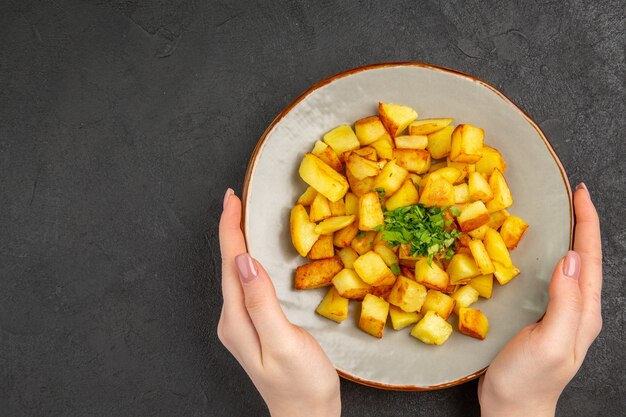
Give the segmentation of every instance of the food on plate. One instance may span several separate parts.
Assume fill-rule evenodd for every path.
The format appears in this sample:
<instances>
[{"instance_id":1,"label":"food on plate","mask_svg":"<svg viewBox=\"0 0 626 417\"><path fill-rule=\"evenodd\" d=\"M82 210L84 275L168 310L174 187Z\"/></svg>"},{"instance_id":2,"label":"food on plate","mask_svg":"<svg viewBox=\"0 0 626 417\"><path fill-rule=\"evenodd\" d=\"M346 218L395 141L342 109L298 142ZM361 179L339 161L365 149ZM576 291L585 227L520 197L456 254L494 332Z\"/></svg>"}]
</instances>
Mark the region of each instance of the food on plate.
<instances>
[{"instance_id":1,"label":"food on plate","mask_svg":"<svg viewBox=\"0 0 626 417\"><path fill-rule=\"evenodd\" d=\"M508 212L514 201L504 175L508 167L502 155L496 148L487 145L489 132L468 123L453 126L453 118L417 119L417 112L410 107L391 103L378 103L378 114L336 127L314 142L312 150L304 155L298 172L307 187L298 198L290 213L290 230L293 246L308 262L298 267L295 274L295 289L329 288L316 310L319 315L339 323L347 319L349 302L362 303L357 327L371 335L381 339L387 320L395 331L412 325L410 334L424 343L438 345L446 343L454 328L448 321L452 314L458 316L458 332L481 340L487 337L489 326L488 318L475 306L494 295L494 280L500 285L505 285L521 273L511 258L510 251L516 248L530 226L522 219Z\"/></svg>"}]
</instances>

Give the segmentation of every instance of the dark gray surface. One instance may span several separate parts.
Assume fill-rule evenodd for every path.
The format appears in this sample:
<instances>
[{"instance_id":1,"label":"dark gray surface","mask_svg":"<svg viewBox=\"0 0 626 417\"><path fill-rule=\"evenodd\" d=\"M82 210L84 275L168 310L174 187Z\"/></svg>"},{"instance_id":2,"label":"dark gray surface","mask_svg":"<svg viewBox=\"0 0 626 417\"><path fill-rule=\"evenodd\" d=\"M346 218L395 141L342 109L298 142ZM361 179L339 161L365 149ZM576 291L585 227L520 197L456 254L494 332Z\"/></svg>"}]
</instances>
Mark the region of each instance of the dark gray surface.
<instances>
[{"instance_id":1,"label":"dark gray surface","mask_svg":"<svg viewBox=\"0 0 626 417\"><path fill-rule=\"evenodd\" d=\"M258 138L280 110L310 85L337 72L357 66L384 61L423 61L454 68L477 76L499 88L541 124L559 154L573 184L585 180L601 214L605 256L604 329L581 370L562 395L558 416L624 416L626 391L625 212L625 22L623 1L530 2L388 2L375 6L365 2L323 1L237 4L200 1L80 0L2 1L0 7L0 416L251 416L267 414L263 403L240 367L218 342L215 329L221 306L216 228L224 191L230 185L240 193L247 160ZM476 383L431 393L384 392L342 381L344 416L477 416Z\"/></svg>"}]
</instances>

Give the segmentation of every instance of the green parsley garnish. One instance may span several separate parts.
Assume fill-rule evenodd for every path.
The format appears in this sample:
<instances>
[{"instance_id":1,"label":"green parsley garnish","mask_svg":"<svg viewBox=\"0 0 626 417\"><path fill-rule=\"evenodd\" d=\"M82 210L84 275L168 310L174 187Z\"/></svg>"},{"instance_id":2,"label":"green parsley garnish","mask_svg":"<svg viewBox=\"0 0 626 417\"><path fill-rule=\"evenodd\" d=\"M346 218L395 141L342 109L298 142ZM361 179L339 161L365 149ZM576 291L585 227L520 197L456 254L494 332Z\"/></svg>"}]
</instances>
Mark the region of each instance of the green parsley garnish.
<instances>
[{"instance_id":1,"label":"green parsley garnish","mask_svg":"<svg viewBox=\"0 0 626 417\"><path fill-rule=\"evenodd\" d=\"M355 237L357 238L361 238L365 237L365 232L363 231L361 231L357 233Z\"/></svg>"},{"instance_id":2,"label":"green parsley garnish","mask_svg":"<svg viewBox=\"0 0 626 417\"><path fill-rule=\"evenodd\" d=\"M375 189L380 199L381 198L385 196L385 189L381 187L379 187Z\"/></svg>"},{"instance_id":3,"label":"green parsley garnish","mask_svg":"<svg viewBox=\"0 0 626 417\"><path fill-rule=\"evenodd\" d=\"M385 223L382 237L392 248L404 244L409 244L411 256L427 256L429 265L434 258L442 258L451 259L455 252L455 241L461 234L457 229L446 230L453 222L445 219L445 208L431 207L427 208L421 204L398 208L384 213ZM455 208L451 208L451 214L453 214Z\"/></svg>"},{"instance_id":4,"label":"green parsley garnish","mask_svg":"<svg viewBox=\"0 0 626 417\"><path fill-rule=\"evenodd\" d=\"M398 264L397 263L393 263L390 268L393 274L395 275L399 275L401 272L401 270Z\"/></svg>"}]
</instances>

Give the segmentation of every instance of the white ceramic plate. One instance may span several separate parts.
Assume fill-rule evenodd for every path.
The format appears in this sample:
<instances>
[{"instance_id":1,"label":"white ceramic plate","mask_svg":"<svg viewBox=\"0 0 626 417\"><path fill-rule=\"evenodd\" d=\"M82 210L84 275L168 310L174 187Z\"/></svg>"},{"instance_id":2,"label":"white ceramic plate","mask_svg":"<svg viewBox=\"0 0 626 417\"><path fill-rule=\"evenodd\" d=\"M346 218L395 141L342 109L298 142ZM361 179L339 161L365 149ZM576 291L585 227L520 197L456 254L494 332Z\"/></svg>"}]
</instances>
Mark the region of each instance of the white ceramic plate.
<instances>
[{"instance_id":1,"label":"white ceramic plate","mask_svg":"<svg viewBox=\"0 0 626 417\"><path fill-rule=\"evenodd\" d=\"M544 314L548 299L548 285L554 265L570 247L573 225L570 187L564 170L554 151L536 124L521 110L493 87L472 77L455 71L418 63L370 65L342 73L314 85L286 108L273 122L260 140L251 158L246 176L243 196L245 207L244 231L250 253L265 266L272 278L285 313L292 322L305 328L319 341L341 375L356 382L385 389L408 390L438 389L458 384L479 376L510 338L526 325L537 321ZM399 103L416 109L420 118L454 117L454 124L469 123L485 128L485 143L500 150L508 165L506 174L515 202L510 211L526 220L531 226L517 249L512 252L513 261L522 270L521 274L505 286L495 286L492 299L479 301L475 306L486 314L491 325L487 340L479 341L455 331L444 345L436 347L423 344L409 335L410 328L396 332L387 325L382 339L376 339L356 328L361 303L350 302L350 317L339 325L318 315L314 311L327 289L296 291L293 287L294 270L305 261L291 246L289 228L289 212L297 198L307 187L296 173L302 157L324 133L341 124L350 124L361 118L376 114L378 101ZM449 320L456 329L457 323L454 317Z\"/></svg>"}]
</instances>

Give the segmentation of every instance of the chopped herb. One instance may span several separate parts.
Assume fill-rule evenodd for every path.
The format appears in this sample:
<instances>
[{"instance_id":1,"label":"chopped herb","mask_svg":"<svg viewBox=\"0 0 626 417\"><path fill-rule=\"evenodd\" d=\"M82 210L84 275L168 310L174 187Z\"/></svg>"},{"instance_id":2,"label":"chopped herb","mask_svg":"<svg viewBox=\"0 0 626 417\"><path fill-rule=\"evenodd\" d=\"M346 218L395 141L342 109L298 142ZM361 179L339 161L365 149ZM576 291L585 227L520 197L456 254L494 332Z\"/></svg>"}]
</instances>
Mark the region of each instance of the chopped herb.
<instances>
[{"instance_id":1,"label":"chopped herb","mask_svg":"<svg viewBox=\"0 0 626 417\"><path fill-rule=\"evenodd\" d=\"M385 212L385 222L382 237L388 243L391 248L408 243L411 256L427 256L429 265L434 258L444 258L449 259L454 255L456 240L460 235L460 231L453 229L447 230L452 223L444 217L447 208L430 207L426 208L422 203ZM454 215L455 210L458 214L458 209L451 207L450 212Z\"/></svg>"},{"instance_id":2,"label":"chopped herb","mask_svg":"<svg viewBox=\"0 0 626 417\"><path fill-rule=\"evenodd\" d=\"M365 237L365 232L363 231L361 231L357 233L355 237L357 238L361 238Z\"/></svg>"},{"instance_id":3,"label":"chopped herb","mask_svg":"<svg viewBox=\"0 0 626 417\"><path fill-rule=\"evenodd\" d=\"M381 225L378 225L372 228L373 231L380 231L384 229L384 224L379 224Z\"/></svg>"},{"instance_id":4,"label":"chopped herb","mask_svg":"<svg viewBox=\"0 0 626 417\"><path fill-rule=\"evenodd\" d=\"M393 263L390 268L393 274L395 275L399 275L401 272L399 265L397 263Z\"/></svg>"},{"instance_id":5,"label":"chopped herb","mask_svg":"<svg viewBox=\"0 0 626 417\"><path fill-rule=\"evenodd\" d=\"M380 187L376 188L375 190L377 193L379 197L383 197L385 196L385 192L384 188Z\"/></svg>"},{"instance_id":6,"label":"chopped herb","mask_svg":"<svg viewBox=\"0 0 626 417\"><path fill-rule=\"evenodd\" d=\"M458 217L460 214L460 210L456 207L453 206L449 208L450 212L454 217Z\"/></svg>"}]
</instances>

